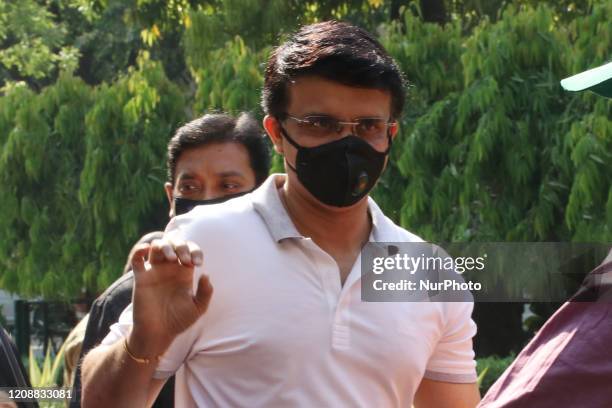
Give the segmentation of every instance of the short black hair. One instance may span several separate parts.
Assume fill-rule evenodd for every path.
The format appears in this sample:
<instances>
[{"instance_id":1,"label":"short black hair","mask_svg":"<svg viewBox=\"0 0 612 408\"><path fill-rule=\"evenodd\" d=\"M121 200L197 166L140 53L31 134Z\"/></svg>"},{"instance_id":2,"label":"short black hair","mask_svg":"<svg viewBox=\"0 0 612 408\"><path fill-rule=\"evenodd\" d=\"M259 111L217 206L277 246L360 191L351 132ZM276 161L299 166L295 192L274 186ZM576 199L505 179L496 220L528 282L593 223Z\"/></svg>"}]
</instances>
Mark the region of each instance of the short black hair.
<instances>
[{"instance_id":1,"label":"short black hair","mask_svg":"<svg viewBox=\"0 0 612 408\"><path fill-rule=\"evenodd\" d=\"M176 165L183 151L213 143L227 143L232 142L242 144L247 150L249 155L251 168L254 172L257 187L267 178L270 166L270 157L265 135L261 127L251 114L243 112L237 117L223 113L212 113L206 114L186 124L178 129L168 144L167 157L167 179L174 187L175 181Z\"/></svg>"},{"instance_id":2,"label":"short black hair","mask_svg":"<svg viewBox=\"0 0 612 408\"><path fill-rule=\"evenodd\" d=\"M396 63L379 42L367 31L347 23L335 21L327 21L302 27L287 40L272 52L267 64L262 95L262 106L265 113L283 119L288 103L288 82L301 76L312 75L320 76L330 80L351 86L386 90L390 92L392 99L391 114L393 119L399 118L403 109L405 97L405 82L402 74Z\"/></svg>"}]
</instances>

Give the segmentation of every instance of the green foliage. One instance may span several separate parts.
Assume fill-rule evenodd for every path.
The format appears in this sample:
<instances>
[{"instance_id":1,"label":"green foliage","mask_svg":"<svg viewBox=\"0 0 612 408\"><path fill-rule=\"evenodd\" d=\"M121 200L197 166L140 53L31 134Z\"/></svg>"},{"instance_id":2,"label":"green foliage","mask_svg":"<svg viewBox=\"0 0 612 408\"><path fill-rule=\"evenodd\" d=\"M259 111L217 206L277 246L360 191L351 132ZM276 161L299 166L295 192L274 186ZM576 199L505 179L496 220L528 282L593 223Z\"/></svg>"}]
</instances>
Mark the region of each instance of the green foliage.
<instances>
[{"instance_id":1,"label":"green foliage","mask_svg":"<svg viewBox=\"0 0 612 408\"><path fill-rule=\"evenodd\" d=\"M260 67L265 63L265 59L269 52L267 48L259 52L255 52L246 45L241 37L236 37L233 41L227 42L225 46L211 53L210 60L216 62L212 64L206 64L195 72L196 82L198 86L194 103L195 112L202 112L212 110L223 110L234 112L259 109L260 91L263 85L263 73Z\"/></svg>"},{"instance_id":2,"label":"green foliage","mask_svg":"<svg viewBox=\"0 0 612 408\"><path fill-rule=\"evenodd\" d=\"M41 366L34 355L32 347L31 346L29 351L28 366L29 377L32 387L57 387L62 385L57 383L57 378L61 378L61 372L64 366L63 362L65 349L65 342L56 355L52 357L51 350L51 344L49 342L46 353ZM42 408L59 408L65 405L61 402L39 402L39 406Z\"/></svg>"},{"instance_id":3,"label":"green foliage","mask_svg":"<svg viewBox=\"0 0 612 408\"><path fill-rule=\"evenodd\" d=\"M312 2L277 0L220 0L195 2L188 8L183 6L181 22L185 27L183 42L187 64L194 71L211 68L220 61L219 54L228 51L229 44L239 42L254 54L264 62L270 46L276 44L279 39L296 29L301 25L333 18L347 20L374 29L387 19L388 9L380 0L335 0ZM262 69L256 66L257 74L247 74L248 76L261 75Z\"/></svg>"},{"instance_id":4,"label":"green foliage","mask_svg":"<svg viewBox=\"0 0 612 408\"><path fill-rule=\"evenodd\" d=\"M6 318L4 314L3 307L5 305L0 305L0 327L6 328L8 324Z\"/></svg>"},{"instance_id":5,"label":"green foliage","mask_svg":"<svg viewBox=\"0 0 612 408\"><path fill-rule=\"evenodd\" d=\"M4 68L0 73L0 83L6 81L31 78L36 81L55 74L60 71L70 73L74 71L78 65L79 53L78 49L66 43L67 30L65 25L57 22L48 5L42 6L36 0L22 0L18 2L4 0L0 0L0 56L0 63Z\"/></svg>"},{"instance_id":6,"label":"green foliage","mask_svg":"<svg viewBox=\"0 0 612 408\"><path fill-rule=\"evenodd\" d=\"M79 183L78 172L82 166L83 149L84 119L88 107L92 102L92 91L81 80L65 74L54 84L36 95L22 85L7 89L4 97L0 98L0 124L3 146L0 162L0 210L3 216L0 222L1 287L27 295L62 296L80 289L79 275L66 275L66 268L79 260L79 235L84 232L80 217L81 209L76 198Z\"/></svg>"},{"instance_id":7,"label":"green foliage","mask_svg":"<svg viewBox=\"0 0 612 408\"><path fill-rule=\"evenodd\" d=\"M402 223L430 239L443 241L482 240L568 240L583 236L577 220L606 219L605 207L610 185L610 170L603 165L610 157L610 102L587 95L574 96L565 94L558 85L559 79L576 69L563 57L574 50L578 54L585 51L571 42L569 33L561 26L550 8L542 6L535 9L509 7L495 24L484 20L468 35L461 35L456 23L442 27L421 22L410 15L405 15L406 34L391 29L383 39L416 87L398 144L401 150L397 165L406 186L403 190ZM606 223L591 222L588 236L593 240L610 240L612 232ZM603 23L604 7L610 12L610 5L595 5L593 14L577 19L575 24L580 25L582 19L588 19L589 26L599 27L598 18ZM436 43L445 44L437 56ZM434 63L426 60L432 52ZM612 28L607 24L607 36Z\"/></svg>"},{"instance_id":8,"label":"green foliage","mask_svg":"<svg viewBox=\"0 0 612 408\"><path fill-rule=\"evenodd\" d=\"M168 137L184 118L184 99L178 88L166 78L160 65L143 57L138 66L113 84L92 89L77 78L65 76L39 94L34 94L23 86L11 88L0 101L0 127L6 137L0 160L0 194L7 199L0 201L0 208L4 215L0 222L1 286L28 296L40 294L48 298L65 298L79 294L83 287L100 289L110 284L122 269L125 252L138 237L151 214L151 209L164 207L162 184L165 179L163 158Z\"/></svg>"},{"instance_id":9,"label":"green foliage","mask_svg":"<svg viewBox=\"0 0 612 408\"><path fill-rule=\"evenodd\" d=\"M139 26L129 23L130 2L121 0L111 0L100 2L85 0L79 0L79 9L88 18L81 20L79 25L75 25L74 40L83 56L80 61L79 74L87 83L96 84L106 81L110 82L116 79L118 75L126 72L128 67L135 64L135 58L142 44Z\"/></svg>"},{"instance_id":10,"label":"green foliage","mask_svg":"<svg viewBox=\"0 0 612 408\"><path fill-rule=\"evenodd\" d=\"M184 121L184 99L177 86L167 79L160 64L153 62L142 56L137 67L111 85L103 85L98 89L95 101L85 118L85 158L78 191L78 197L87 231L77 238L86 243L91 262L83 268L83 279L88 287L105 288L116 278L125 261L125 253L143 232L142 227L155 208L165 208L164 196L162 187L165 180L164 156L168 139L178 125Z\"/></svg>"},{"instance_id":11,"label":"green foliage","mask_svg":"<svg viewBox=\"0 0 612 408\"><path fill-rule=\"evenodd\" d=\"M198 69L208 65L208 61L214 61L208 53L219 48L239 34L250 46L261 47L274 42L276 36L285 29L294 27L302 14L299 6L301 2L276 0L269 1L255 0L242 1L234 0L225 0L200 5L191 9L187 15L187 28L185 32L184 42L188 62L193 68Z\"/></svg>"},{"instance_id":12,"label":"green foliage","mask_svg":"<svg viewBox=\"0 0 612 408\"><path fill-rule=\"evenodd\" d=\"M503 357L494 356L477 359L477 364L478 382L481 395L484 395L493 384L503 373L510 365L514 361L515 357L514 355L509 355L511 356Z\"/></svg>"}]
</instances>

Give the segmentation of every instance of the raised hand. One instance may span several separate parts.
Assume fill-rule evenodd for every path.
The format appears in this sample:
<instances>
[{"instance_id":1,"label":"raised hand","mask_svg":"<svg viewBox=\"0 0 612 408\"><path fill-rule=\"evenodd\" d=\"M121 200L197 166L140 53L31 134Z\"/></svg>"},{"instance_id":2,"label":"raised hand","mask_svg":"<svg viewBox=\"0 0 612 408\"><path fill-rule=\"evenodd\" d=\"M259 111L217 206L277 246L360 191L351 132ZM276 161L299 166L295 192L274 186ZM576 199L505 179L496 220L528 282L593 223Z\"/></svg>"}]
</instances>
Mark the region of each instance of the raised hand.
<instances>
[{"instance_id":1,"label":"raised hand","mask_svg":"<svg viewBox=\"0 0 612 408\"><path fill-rule=\"evenodd\" d=\"M206 311L212 295L213 289L207 276L203 276L198 280L197 291L193 292L193 281L194 267L203 264L203 254L199 247L191 242L164 239L155 240L150 244L141 244L134 252L131 260L135 281L133 296L133 328L128 341L133 352L143 357L153 357L162 354L176 336L188 328ZM144 260L148 254L148 264Z\"/></svg>"}]
</instances>

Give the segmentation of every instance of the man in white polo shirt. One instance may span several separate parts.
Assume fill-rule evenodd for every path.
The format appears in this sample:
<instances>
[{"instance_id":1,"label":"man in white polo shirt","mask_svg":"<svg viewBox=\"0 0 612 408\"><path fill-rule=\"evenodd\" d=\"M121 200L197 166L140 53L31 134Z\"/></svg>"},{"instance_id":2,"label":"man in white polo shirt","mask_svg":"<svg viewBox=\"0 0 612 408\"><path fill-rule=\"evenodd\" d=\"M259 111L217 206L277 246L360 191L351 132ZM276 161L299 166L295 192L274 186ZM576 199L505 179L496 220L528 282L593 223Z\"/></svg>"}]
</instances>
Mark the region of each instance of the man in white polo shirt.
<instances>
[{"instance_id":1,"label":"man in white polo shirt","mask_svg":"<svg viewBox=\"0 0 612 408\"><path fill-rule=\"evenodd\" d=\"M325 22L304 27L273 52L267 65L263 95L264 124L277 152L284 156L288 175L273 175L255 192L223 204L195 210L170 222L164 239L141 247L134 258L135 284L133 304L128 307L103 343L85 358L83 369L83 406L142 406L153 400L164 379L176 372L176 405L220 407L383 407L474 407L479 401L471 339L475 333L471 303L400 302L370 303L361 301L360 250L368 241L417 242L421 239L393 224L368 195L385 167L404 101L403 79L394 61L368 32L345 23ZM150 262L145 265L141 257L148 252Z\"/></svg>"}]
</instances>

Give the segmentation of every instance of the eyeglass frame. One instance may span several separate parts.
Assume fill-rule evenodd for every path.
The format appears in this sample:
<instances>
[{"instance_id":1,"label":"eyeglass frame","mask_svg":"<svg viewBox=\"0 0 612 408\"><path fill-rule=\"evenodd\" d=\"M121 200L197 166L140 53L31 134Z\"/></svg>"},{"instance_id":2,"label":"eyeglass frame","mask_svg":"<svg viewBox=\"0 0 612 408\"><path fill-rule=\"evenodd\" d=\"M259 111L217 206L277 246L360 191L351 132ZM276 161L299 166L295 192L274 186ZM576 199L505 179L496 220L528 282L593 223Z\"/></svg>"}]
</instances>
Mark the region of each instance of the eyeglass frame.
<instances>
[{"instance_id":1,"label":"eyeglass frame","mask_svg":"<svg viewBox=\"0 0 612 408\"><path fill-rule=\"evenodd\" d=\"M336 124L340 126L333 133L340 133L345 126L349 125L352 127L351 130L355 135L359 136L358 131L357 133L356 128L361 122L355 122L341 121L334 117L329 115L313 115L307 116L303 118L299 118L286 113L283 115L283 119L291 119L297 122L298 124L303 123L308 123L313 124L305 118L325 118L330 119L336 122ZM397 126L399 122L395 121L388 121L384 123L387 127L383 134L388 137L389 135L389 129L393 126ZM357 121L369 119L384 120L383 118L377 117L364 117L353 119Z\"/></svg>"}]
</instances>

